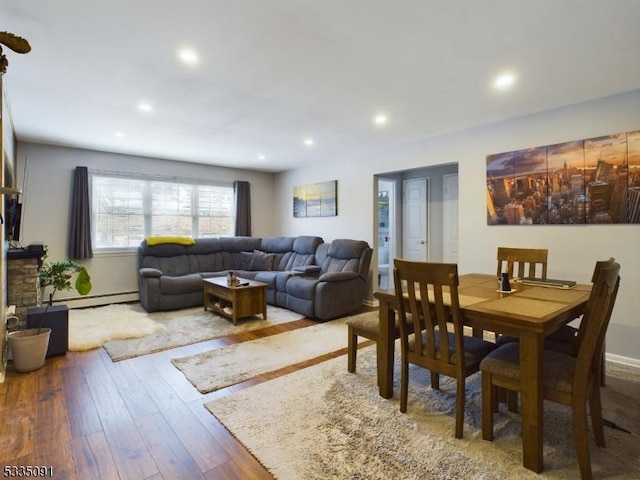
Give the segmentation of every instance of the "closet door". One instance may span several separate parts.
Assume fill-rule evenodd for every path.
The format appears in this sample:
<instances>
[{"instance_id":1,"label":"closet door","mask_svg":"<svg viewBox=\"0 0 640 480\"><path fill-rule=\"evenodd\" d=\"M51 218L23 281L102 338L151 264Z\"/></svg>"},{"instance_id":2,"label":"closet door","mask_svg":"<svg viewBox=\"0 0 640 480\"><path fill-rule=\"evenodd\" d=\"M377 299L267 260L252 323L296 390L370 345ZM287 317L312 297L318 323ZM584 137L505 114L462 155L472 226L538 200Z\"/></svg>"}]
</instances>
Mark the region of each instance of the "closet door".
<instances>
[{"instance_id":1,"label":"closet door","mask_svg":"<svg viewBox=\"0 0 640 480\"><path fill-rule=\"evenodd\" d=\"M403 181L403 258L418 261L428 261L429 257L428 241L429 239L428 224L429 182L429 178L418 178Z\"/></svg>"}]
</instances>

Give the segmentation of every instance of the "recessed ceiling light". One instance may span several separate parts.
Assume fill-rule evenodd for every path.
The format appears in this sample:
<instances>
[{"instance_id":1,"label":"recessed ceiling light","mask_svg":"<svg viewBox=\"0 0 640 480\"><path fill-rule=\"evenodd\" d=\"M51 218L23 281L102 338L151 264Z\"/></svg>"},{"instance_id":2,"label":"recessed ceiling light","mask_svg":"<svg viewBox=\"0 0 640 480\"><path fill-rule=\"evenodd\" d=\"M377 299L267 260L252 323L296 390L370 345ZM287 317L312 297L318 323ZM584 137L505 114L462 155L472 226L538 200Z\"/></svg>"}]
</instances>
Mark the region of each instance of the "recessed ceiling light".
<instances>
[{"instance_id":1,"label":"recessed ceiling light","mask_svg":"<svg viewBox=\"0 0 640 480\"><path fill-rule=\"evenodd\" d=\"M304 145L308 147L310 147L314 145L314 140L312 138L308 138L304 140Z\"/></svg>"},{"instance_id":2,"label":"recessed ceiling light","mask_svg":"<svg viewBox=\"0 0 640 480\"><path fill-rule=\"evenodd\" d=\"M116 131L115 136L119 138L123 138L127 136L126 135L124 132L117 132Z\"/></svg>"},{"instance_id":3,"label":"recessed ceiling light","mask_svg":"<svg viewBox=\"0 0 640 480\"><path fill-rule=\"evenodd\" d=\"M148 103L142 103L138 104L138 109L145 112L149 112L153 110L153 107Z\"/></svg>"},{"instance_id":4,"label":"recessed ceiling light","mask_svg":"<svg viewBox=\"0 0 640 480\"><path fill-rule=\"evenodd\" d=\"M191 49L186 48L179 51L179 57L182 62L188 65L195 65L199 63L199 56L195 51Z\"/></svg>"},{"instance_id":5,"label":"recessed ceiling light","mask_svg":"<svg viewBox=\"0 0 640 480\"><path fill-rule=\"evenodd\" d=\"M496 89L500 90L504 90L512 87L515 83L516 78L514 74L507 72L508 73L503 73L497 76L494 81L493 85Z\"/></svg>"},{"instance_id":6,"label":"recessed ceiling light","mask_svg":"<svg viewBox=\"0 0 640 480\"><path fill-rule=\"evenodd\" d=\"M388 119L386 115L381 113L382 114L377 114L374 118L374 123L379 126L385 125L387 123Z\"/></svg>"},{"instance_id":7,"label":"recessed ceiling light","mask_svg":"<svg viewBox=\"0 0 640 480\"><path fill-rule=\"evenodd\" d=\"M258 155L258 160L262 160L261 161L266 159L266 156L261 154L262 155Z\"/></svg>"}]
</instances>

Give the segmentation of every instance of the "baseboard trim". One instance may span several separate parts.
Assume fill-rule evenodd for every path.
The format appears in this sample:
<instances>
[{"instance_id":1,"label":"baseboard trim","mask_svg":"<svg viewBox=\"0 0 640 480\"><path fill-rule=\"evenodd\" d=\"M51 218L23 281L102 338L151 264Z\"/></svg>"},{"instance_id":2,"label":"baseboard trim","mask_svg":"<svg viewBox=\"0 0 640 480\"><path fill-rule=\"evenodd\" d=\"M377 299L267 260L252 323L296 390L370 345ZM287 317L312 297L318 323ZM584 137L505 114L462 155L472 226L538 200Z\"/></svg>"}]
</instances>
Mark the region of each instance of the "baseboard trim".
<instances>
[{"instance_id":1,"label":"baseboard trim","mask_svg":"<svg viewBox=\"0 0 640 480\"><path fill-rule=\"evenodd\" d=\"M622 356L614 354L606 353L605 358L606 362L609 362L629 366L640 370L640 359L637 359L629 357Z\"/></svg>"},{"instance_id":2,"label":"baseboard trim","mask_svg":"<svg viewBox=\"0 0 640 480\"><path fill-rule=\"evenodd\" d=\"M65 299L61 299L60 302L66 304L70 309L91 307L107 305L117 303L123 303L139 301L139 295L137 291L135 292L128 292L102 295L83 297L78 297Z\"/></svg>"}]
</instances>

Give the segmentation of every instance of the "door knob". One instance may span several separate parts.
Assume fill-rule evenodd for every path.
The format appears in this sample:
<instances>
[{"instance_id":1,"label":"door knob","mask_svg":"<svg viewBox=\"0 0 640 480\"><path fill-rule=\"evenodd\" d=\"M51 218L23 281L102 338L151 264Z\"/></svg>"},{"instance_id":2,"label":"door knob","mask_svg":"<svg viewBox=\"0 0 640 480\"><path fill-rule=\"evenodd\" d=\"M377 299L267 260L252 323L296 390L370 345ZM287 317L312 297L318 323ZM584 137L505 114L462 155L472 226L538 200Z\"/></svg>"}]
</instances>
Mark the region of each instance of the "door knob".
<instances>
[{"instance_id":1,"label":"door knob","mask_svg":"<svg viewBox=\"0 0 640 480\"><path fill-rule=\"evenodd\" d=\"M426 240L421 240L420 243L424 245L425 244L427 243Z\"/></svg>"}]
</instances>

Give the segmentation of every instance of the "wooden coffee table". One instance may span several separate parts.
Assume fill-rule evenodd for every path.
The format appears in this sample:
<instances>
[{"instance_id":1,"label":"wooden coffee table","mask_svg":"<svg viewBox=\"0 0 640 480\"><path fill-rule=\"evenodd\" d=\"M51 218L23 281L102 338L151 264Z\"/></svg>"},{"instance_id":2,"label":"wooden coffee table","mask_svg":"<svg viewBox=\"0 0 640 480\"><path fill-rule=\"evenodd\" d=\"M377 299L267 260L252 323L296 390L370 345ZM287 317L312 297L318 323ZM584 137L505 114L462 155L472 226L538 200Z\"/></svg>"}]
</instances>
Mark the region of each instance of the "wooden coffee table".
<instances>
[{"instance_id":1,"label":"wooden coffee table","mask_svg":"<svg viewBox=\"0 0 640 480\"><path fill-rule=\"evenodd\" d=\"M204 310L210 309L216 313L232 319L234 325L237 325L237 319L260 314L262 314L264 320L267 320L266 293L267 284L243 278L239 278L239 285L235 286L227 285L227 277L216 277L211 278L203 279Z\"/></svg>"}]
</instances>

